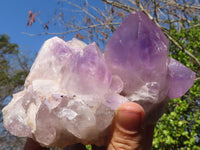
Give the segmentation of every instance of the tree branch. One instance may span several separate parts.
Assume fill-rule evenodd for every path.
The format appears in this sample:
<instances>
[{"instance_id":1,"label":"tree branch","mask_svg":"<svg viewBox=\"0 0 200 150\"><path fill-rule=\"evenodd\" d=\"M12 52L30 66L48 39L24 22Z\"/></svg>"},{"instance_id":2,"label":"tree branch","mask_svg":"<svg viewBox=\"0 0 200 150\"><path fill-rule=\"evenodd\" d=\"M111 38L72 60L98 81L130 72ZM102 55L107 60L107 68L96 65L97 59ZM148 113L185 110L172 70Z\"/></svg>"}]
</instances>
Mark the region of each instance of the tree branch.
<instances>
[{"instance_id":1,"label":"tree branch","mask_svg":"<svg viewBox=\"0 0 200 150\"><path fill-rule=\"evenodd\" d=\"M108 0L101 0L104 2L108 4L116 7L124 10L130 12L136 11L136 9L132 7L126 5L122 3Z\"/></svg>"},{"instance_id":2,"label":"tree branch","mask_svg":"<svg viewBox=\"0 0 200 150\"><path fill-rule=\"evenodd\" d=\"M186 30L197 27L200 27L200 24L195 24L197 25L193 25L189 27L183 29L185 29Z\"/></svg>"},{"instance_id":3,"label":"tree branch","mask_svg":"<svg viewBox=\"0 0 200 150\"><path fill-rule=\"evenodd\" d=\"M199 58L197 58L191 53L182 47L174 38L170 35L169 34L167 31L163 31L167 37L168 37L170 41L176 45L179 49L183 51L189 56L195 60L198 65L200 65L200 61L197 59Z\"/></svg>"},{"instance_id":4,"label":"tree branch","mask_svg":"<svg viewBox=\"0 0 200 150\"><path fill-rule=\"evenodd\" d=\"M98 27L103 26L101 27L105 27L107 25L118 25L121 23L103 23L101 24L97 24L93 25L85 26L78 28L77 28L73 30L69 30L65 32L53 33L49 32L45 32L37 34L33 34L24 32L21 33L24 34L31 36L35 36L48 35L62 35L71 33L76 32L87 29Z\"/></svg>"},{"instance_id":5,"label":"tree branch","mask_svg":"<svg viewBox=\"0 0 200 150\"><path fill-rule=\"evenodd\" d=\"M200 80L200 77L198 77L194 80L196 81Z\"/></svg>"}]
</instances>

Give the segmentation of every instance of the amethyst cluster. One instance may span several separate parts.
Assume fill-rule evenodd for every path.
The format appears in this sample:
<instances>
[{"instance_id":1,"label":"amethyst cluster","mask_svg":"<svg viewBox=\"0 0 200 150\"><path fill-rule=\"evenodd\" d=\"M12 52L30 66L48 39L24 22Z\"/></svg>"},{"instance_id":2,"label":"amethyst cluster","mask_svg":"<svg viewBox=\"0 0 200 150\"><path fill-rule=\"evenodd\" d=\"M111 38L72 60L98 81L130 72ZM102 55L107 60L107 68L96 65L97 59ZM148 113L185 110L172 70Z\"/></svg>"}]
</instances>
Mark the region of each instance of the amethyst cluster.
<instances>
[{"instance_id":1,"label":"amethyst cluster","mask_svg":"<svg viewBox=\"0 0 200 150\"><path fill-rule=\"evenodd\" d=\"M62 147L76 143L104 145L108 135L108 131L115 111L121 104L129 101L133 101L142 105L146 114L146 121L149 125L155 123L162 114L169 98L177 98L185 94L192 85L195 78L195 73L175 60L168 57L168 41L160 29L143 13L138 11L127 16L108 42L104 54L101 52L95 43L87 45L81 41L74 39L67 42L57 37L52 38L46 41L40 51L35 61L25 82L24 90L13 95L12 101L3 109L4 121L4 125L11 134L22 137L29 137L34 139L44 146L57 146Z\"/></svg>"}]
</instances>

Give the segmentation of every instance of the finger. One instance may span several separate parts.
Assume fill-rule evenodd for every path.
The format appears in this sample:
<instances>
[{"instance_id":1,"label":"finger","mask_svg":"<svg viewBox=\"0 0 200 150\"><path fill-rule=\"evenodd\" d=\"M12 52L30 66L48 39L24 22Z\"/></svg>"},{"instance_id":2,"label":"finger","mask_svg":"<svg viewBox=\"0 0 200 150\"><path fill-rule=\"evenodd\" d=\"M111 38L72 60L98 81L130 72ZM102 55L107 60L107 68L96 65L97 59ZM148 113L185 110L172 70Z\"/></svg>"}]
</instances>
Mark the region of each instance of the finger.
<instances>
[{"instance_id":1,"label":"finger","mask_svg":"<svg viewBox=\"0 0 200 150\"><path fill-rule=\"evenodd\" d=\"M39 143L30 138L27 138L26 145L25 143L24 150L49 150L49 148L47 148L41 147Z\"/></svg>"},{"instance_id":2,"label":"finger","mask_svg":"<svg viewBox=\"0 0 200 150\"><path fill-rule=\"evenodd\" d=\"M144 121L145 115L143 108L138 104L137 103L129 102L128 103L122 104L118 109L114 119L113 130L111 136L112 134L110 141L108 145L108 150L117 150L121 149L126 150L138 150L142 149L142 126Z\"/></svg>"}]
</instances>

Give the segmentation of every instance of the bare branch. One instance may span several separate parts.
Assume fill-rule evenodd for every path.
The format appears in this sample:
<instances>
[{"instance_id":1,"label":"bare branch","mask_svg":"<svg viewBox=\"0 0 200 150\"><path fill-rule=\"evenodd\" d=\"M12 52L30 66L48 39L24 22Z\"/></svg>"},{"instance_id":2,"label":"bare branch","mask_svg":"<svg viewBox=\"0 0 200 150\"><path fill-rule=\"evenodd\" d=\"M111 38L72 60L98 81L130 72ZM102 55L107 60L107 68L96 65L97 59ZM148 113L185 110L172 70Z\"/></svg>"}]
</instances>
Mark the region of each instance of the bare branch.
<instances>
[{"instance_id":1,"label":"bare branch","mask_svg":"<svg viewBox=\"0 0 200 150\"><path fill-rule=\"evenodd\" d=\"M197 25L190 26L186 28L183 28L186 30L197 27L200 27L200 24L195 24Z\"/></svg>"},{"instance_id":2,"label":"bare branch","mask_svg":"<svg viewBox=\"0 0 200 150\"><path fill-rule=\"evenodd\" d=\"M104 2L108 4L112 5L116 7L124 10L130 12L136 11L137 10L132 7L130 7L122 3L108 0L101 0Z\"/></svg>"},{"instance_id":3,"label":"bare branch","mask_svg":"<svg viewBox=\"0 0 200 150\"><path fill-rule=\"evenodd\" d=\"M93 25L85 26L78 28L73 29L75 30L69 30L65 32L56 33L46 32L41 33L37 34L32 34L24 32L21 33L24 34L31 36L35 36L46 35L62 35L76 32L87 29L99 27L102 26L100 27L105 27L107 25L118 25L121 23L103 23L101 24L97 24Z\"/></svg>"},{"instance_id":4,"label":"bare branch","mask_svg":"<svg viewBox=\"0 0 200 150\"><path fill-rule=\"evenodd\" d=\"M200 65L200 61L197 59L199 58L197 58L191 53L182 47L171 35L169 35L167 31L164 31L165 35L169 38L169 40L175 44L179 49L183 51L189 56L195 60L198 65Z\"/></svg>"},{"instance_id":5,"label":"bare branch","mask_svg":"<svg viewBox=\"0 0 200 150\"><path fill-rule=\"evenodd\" d=\"M194 80L196 81L200 80L200 77L198 77Z\"/></svg>"},{"instance_id":6,"label":"bare branch","mask_svg":"<svg viewBox=\"0 0 200 150\"><path fill-rule=\"evenodd\" d=\"M95 19L95 16L90 13L89 12L78 5L66 0L61 0L64 1L73 6L79 9L87 15L94 19Z\"/></svg>"}]
</instances>

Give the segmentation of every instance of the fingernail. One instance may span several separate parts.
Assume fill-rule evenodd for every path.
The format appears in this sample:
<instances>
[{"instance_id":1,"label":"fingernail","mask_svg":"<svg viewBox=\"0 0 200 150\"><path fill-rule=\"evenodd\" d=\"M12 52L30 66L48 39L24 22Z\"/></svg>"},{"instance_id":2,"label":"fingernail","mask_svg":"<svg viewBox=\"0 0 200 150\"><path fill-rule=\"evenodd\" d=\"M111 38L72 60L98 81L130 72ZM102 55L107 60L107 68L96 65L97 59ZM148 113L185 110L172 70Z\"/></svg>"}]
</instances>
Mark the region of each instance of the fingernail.
<instances>
[{"instance_id":1,"label":"fingernail","mask_svg":"<svg viewBox=\"0 0 200 150\"><path fill-rule=\"evenodd\" d=\"M117 120L120 126L127 130L128 130L132 131L141 129L142 121L141 113L140 112L125 110L118 110L117 113Z\"/></svg>"}]
</instances>

